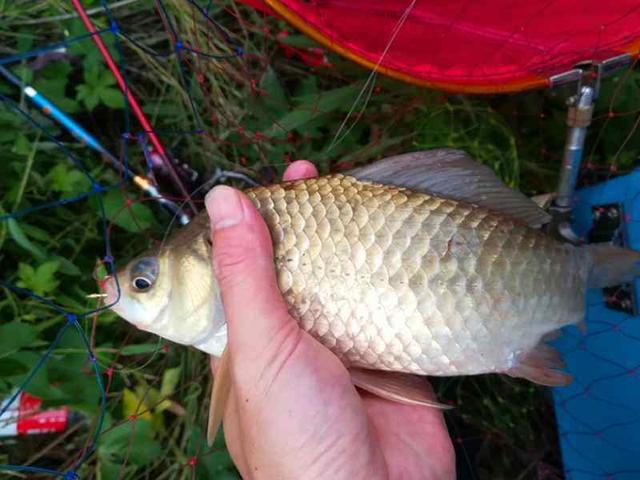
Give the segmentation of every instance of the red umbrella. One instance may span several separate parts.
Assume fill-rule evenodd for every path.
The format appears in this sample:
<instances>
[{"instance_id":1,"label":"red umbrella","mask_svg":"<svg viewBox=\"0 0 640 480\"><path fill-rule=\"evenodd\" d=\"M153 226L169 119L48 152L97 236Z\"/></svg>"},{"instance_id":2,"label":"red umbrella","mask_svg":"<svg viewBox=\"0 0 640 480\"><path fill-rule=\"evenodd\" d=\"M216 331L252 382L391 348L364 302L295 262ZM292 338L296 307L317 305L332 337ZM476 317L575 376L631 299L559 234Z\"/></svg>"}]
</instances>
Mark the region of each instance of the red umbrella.
<instances>
[{"instance_id":1,"label":"red umbrella","mask_svg":"<svg viewBox=\"0 0 640 480\"><path fill-rule=\"evenodd\" d=\"M280 16L324 46L362 65L401 80L446 91L476 93L514 92L549 85L549 77L566 72L583 61L600 61L626 53L637 55L640 49L640 2L636 0L487 0L264 0L242 0L262 9L268 5Z\"/></svg>"}]
</instances>

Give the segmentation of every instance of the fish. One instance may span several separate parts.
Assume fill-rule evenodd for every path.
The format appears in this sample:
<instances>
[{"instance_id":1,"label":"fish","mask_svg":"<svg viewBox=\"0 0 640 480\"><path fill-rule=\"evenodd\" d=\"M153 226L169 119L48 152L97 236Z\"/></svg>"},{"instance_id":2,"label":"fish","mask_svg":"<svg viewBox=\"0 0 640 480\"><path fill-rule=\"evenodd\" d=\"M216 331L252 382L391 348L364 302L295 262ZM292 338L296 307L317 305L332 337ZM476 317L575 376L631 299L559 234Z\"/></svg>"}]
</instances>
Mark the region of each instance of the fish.
<instances>
[{"instance_id":1,"label":"fish","mask_svg":"<svg viewBox=\"0 0 640 480\"><path fill-rule=\"evenodd\" d=\"M439 149L397 155L344 173L250 188L245 191L265 220L272 238L278 284L289 310L300 326L335 354L351 372L354 385L391 400L444 408L427 395L424 380L427 376L451 376L501 373L549 386L563 386L572 381L558 353L544 339L566 325L580 324L585 316L585 290L631 281L639 272L640 253L607 244L575 245L557 240L540 229L551 221L548 213L523 194L506 186L489 167L478 163L461 150ZM209 220L205 211L161 246L134 259L117 276L106 281L105 290L114 311L138 328L225 359L227 333L222 301L212 268ZM210 430L216 431L228 388L215 382L210 417Z\"/></svg>"}]
</instances>

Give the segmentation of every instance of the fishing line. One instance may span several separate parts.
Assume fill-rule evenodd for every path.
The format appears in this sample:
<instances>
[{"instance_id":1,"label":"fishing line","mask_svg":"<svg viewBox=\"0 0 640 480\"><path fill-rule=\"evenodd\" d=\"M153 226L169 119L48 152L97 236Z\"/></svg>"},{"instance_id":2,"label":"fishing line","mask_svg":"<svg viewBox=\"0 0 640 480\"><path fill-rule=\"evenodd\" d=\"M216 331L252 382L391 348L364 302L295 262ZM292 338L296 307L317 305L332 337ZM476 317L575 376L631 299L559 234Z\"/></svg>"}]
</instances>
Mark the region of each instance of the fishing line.
<instances>
[{"instance_id":1,"label":"fishing line","mask_svg":"<svg viewBox=\"0 0 640 480\"><path fill-rule=\"evenodd\" d=\"M100 360L96 354L96 360L97 364L105 370L110 368L112 372L125 373L134 373L140 370L149 365L161 350L164 343L163 339L159 336L151 356L146 360L144 364L134 367L122 366L124 367L119 368L111 366L101 361ZM116 355L122 355L122 348L115 350ZM115 303L107 308L110 308L117 304L120 298L120 294ZM100 310L100 303L102 303L102 299L99 299L99 301L97 309ZM121 362L123 365L125 364Z\"/></svg>"},{"instance_id":2,"label":"fishing line","mask_svg":"<svg viewBox=\"0 0 640 480\"><path fill-rule=\"evenodd\" d=\"M354 128L362 113L366 108L372 93L378 70L387 53L393 44L401 29L404 25L415 5L417 0L412 0L394 27L391 36L371 73L352 105L344 120L339 127L326 152L328 152L345 137ZM341 136L341 134L354 111L358 103L368 88L369 90L363 105L358 116L350 128Z\"/></svg>"},{"instance_id":3,"label":"fishing line","mask_svg":"<svg viewBox=\"0 0 640 480\"><path fill-rule=\"evenodd\" d=\"M218 182L222 182L229 178L240 180L252 187L259 186L259 183L255 181L243 173L223 170L217 167L213 176L207 181L195 189L190 194L192 198L197 194L203 191L207 191L213 187ZM161 249L165 245L171 231L177 219L177 215L174 215L169 222L164 232L163 237L158 248ZM184 204L179 205L181 209Z\"/></svg>"}]
</instances>

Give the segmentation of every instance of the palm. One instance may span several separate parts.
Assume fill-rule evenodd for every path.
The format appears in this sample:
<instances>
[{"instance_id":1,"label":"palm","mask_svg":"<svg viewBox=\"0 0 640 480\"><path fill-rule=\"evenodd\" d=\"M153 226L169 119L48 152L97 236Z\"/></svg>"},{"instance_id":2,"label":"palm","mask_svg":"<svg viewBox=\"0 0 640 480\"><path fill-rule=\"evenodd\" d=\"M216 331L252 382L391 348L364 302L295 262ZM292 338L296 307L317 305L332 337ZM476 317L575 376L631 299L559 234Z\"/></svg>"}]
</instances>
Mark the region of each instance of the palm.
<instances>
[{"instance_id":1,"label":"palm","mask_svg":"<svg viewBox=\"0 0 640 480\"><path fill-rule=\"evenodd\" d=\"M390 478L433 478L437 479L454 477L454 467L453 448L441 412L433 408L398 404L366 393L361 395L371 424L378 434L378 439L385 458Z\"/></svg>"},{"instance_id":2,"label":"palm","mask_svg":"<svg viewBox=\"0 0 640 480\"><path fill-rule=\"evenodd\" d=\"M231 404L225 415L225 434L230 451L244 475L261 471L265 478L283 478L288 472L270 470L272 456L290 458L286 465L289 472L305 472L304 478L414 478L434 479L453 478L453 449L440 411L432 408L398 404L365 393L359 394L352 385L347 370L333 354L304 332L289 333L282 342L278 342L278 353L269 367L251 382L234 383ZM239 376L246 376L244 364L252 359L232 359L232 372L239 368ZM253 466L242 460L251 457ZM252 413L242 412L244 408L251 409Z\"/></svg>"}]
</instances>

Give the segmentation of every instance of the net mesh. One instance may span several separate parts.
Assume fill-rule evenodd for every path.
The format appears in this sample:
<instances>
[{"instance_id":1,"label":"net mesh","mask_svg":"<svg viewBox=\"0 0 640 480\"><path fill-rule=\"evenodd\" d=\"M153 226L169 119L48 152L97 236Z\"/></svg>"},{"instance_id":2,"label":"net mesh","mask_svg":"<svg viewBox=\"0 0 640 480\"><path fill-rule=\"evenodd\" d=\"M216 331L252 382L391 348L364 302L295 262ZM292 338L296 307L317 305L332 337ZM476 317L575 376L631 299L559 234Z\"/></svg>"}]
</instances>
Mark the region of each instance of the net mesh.
<instances>
[{"instance_id":1,"label":"net mesh","mask_svg":"<svg viewBox=\"0 0 640 480\"><path fill-rule=\"evenodd\" d=\"M612 5L596 2L580 2L573 0L552 0L539 3L514 2L510 0L463 1L459 2L435 1L426 3L416 1L371 3L357 0L348 2L337 0L311 1L301 0L270 0L269 4L282 16L329 47L342 52L361 63L378 67L392 75L414 82L456 92L474 92L519 91L536 86L547 86L550 77L563 72L586 60L599 61L638 49L640 9L634 0L619 1Z\"/></svg>"},{"instance_id":2,"label":"net mesh","mask_svg":"<svg viewBox=\"0 0 640 480\"><path fill-rule=\"evenodd\" d=\"M23 390L43 399L45 407L64 405L81 415L61 433L0 438L0 469L35 478L142 478L237 478L222 437L209 449L204 438L209 365L204 355L131 328L88 294L97 291L95 279L163 240L169 229L180 228L176 207L189 214L201 206L204 190L220 180L240 186L276 181L294 158L309 158L324 172L343 170L385 156L409 150L447 146L461 148L493 168L507 183L531 195L554 191L557 184L565 138L566 100L577 91L574 84L524 94L477 98L426 90L373 74L331 53L268 13L235 3L180 0L81 3L96 31L90 34L72 7L51 2L13 4L0 16L1 64L5 81L0 82L0 139L4 160L0 166L0 236L3 296L0 300L0 391L3 395L0 422L6 422ZM640 476L636 458L638 403L619 399L638 389L638 332L633 285L589 293L586 334L571 326L557 342L578 382L552 392L523 381L497 375L433 380L440 397L458 407L446 418L457 452L459 478L630 479ZM639 152L640 78L634 64L603 80L578 182L583 189L576 199L575 231L589 241L611 241L637 248L637 185L631 172ZM123 78L124 96L96 44L99 36ZM132 101L138 103L150 127L141 125ZM161 198L139 188L155 184Z\"/></svg>"}]
</instances>

